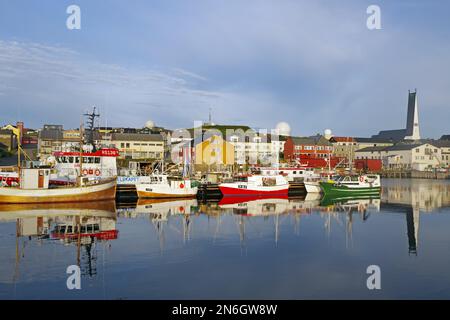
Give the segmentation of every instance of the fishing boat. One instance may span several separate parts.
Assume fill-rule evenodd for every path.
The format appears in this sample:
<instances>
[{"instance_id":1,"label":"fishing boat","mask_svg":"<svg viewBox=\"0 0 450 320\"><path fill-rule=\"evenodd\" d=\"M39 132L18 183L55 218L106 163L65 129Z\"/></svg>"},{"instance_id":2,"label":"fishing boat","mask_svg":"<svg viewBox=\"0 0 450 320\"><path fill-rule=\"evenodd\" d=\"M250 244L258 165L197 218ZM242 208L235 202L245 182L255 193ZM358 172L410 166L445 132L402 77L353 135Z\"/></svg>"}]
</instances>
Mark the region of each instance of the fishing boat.
<instances>
[{"instance_id":1,"label":"fishing boat","mask_svg":"<svg viewBox=\"0 0 450 320\"><path fill-rule=\"evenodd\" d=\"M324 194L327 196L338 196L369 195L373 195L375 196L380 195L381 189L381 184L380 175L351 175L339 177L339 178L334 180L325 182L321 181L320 185Z\"/></svg>"},{"instance_id":2,"label":"fishing boat","mask_svg":"<svg viewBox=\"0 0 450 320\"><path fill-rule=\"evenodd\" d=\"M90 180L87 178L80 178L77 186L69 186L49 187L50 168L21 168L20 172L19 185L15 187L9 186L0 187L0 203L43 203L66 202L83 202L87 201L115 199L116 181L116 177L102 180Z\"/></svg>"},{"instance_id":3,"label":"fishing boat","mask_svg":"<svg viewBox=\"0 0 450 320\"><path fill-rule=\"evenodd\" d=\"M246 177L242 177L240 181L223 183L219 184L219 188L223 195L224 196L250 196L248 195L257 196L288 196L289 183L285 177L281 175L251 175Z\"/></svg>"},{"instance_id":4,"label":"fishing boat","mask_svg":"<svg viewBox=\"0 0 450 320\"><path fill-rule=\"evenodd\" d=\"M67 202L83 202L97 200L104 200L115 199L116 185L116 177L105 179L92 180L81 175L83 171L83 156L79 157L79 176L77 177L75 185L55 186L50 186L50 182L51 168L47 166L36 166L30 162L29 167L21 167L21 155L20 132L18 129L11 126L14 135L16 135L18 143L18 155L17 170L19 180L17 185L2 184L0 187L0 203L44 203ZM83 153L80 151L79 156Z\"/></svg>"},{"instance_id":5,"label":"fishing boat","mask_svg":"<svg viewBox=\"0 0 450 320\"><path fill-rule=\"evenodd\" d=\"M199 188L189 179L181 179L173 177L170 177L166 174L153 174L149 176L150 182L146 183L142 183L136 184L136 190L139 198L192 198L196 197L197 192Z\"/></svg>"}]
</instances>

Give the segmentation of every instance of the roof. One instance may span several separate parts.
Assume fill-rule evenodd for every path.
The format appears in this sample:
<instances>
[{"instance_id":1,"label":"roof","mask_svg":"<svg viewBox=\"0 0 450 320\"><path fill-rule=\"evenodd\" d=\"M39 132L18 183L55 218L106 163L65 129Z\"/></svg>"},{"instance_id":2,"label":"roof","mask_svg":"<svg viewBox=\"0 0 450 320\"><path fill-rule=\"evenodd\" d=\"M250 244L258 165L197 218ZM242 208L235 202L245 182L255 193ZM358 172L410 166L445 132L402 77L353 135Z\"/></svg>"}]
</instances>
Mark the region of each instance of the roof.
<instances>
[{"instance_id":1,"label":"roof","mask_svg":"<svg viewBox=\"0 0 450 320\"><path fill-rule=\"evenodd\" d=\"M380 131L377 135L373 135L372 138L377 139L389 140L398 141L403 140L407 134L406 135L407 130L405 129L398 129L394 130L386 130Z\"/></svg>"},{"instance_id":2,"label":"roof","mask_svg":"<svg viewBox=\"0 0 450 320\"><path fill-rule=\"evenodd\" d=\"M359 143L393 143L393 141L389 139L380 138L378 137L373 137L373 136L369 138L361 137L355 137L354 140Z\"/></svg>"},{"instance_id":3,"label":"roof","mask_svg":"<svg viewBox=\"0 0 450 320\"><path fill-rule=\"evenodd\" d=\"M396 151L411 150L417 147L419 147L427 143L420 143L418 144L398 144L391 146L385 148L385 151Z\"/></svg>"},{"instance_id":4,"label":"roof","mask_svg":"<svg viewBox=\"0 0 450 320\"><path fill-rule=\"evenodd\" d=\"M384 150L389 147L383 146L377 146L373 147L366 147L355 151L355 153L362 152L375 152L384 151Z\"/></svg>"},{"instance_id":5,"label":"roof","mask_svg":"<svg viewBox=\"0 0 450 320\"><path fill-rule=\"evenodd\" d=\"M432 142L429 143L437 147L445 147L449 148L450 146L450 140L436 140Z\"/></svg>"},{"instance_id":6,"label":"roof","mask_svg":"<svg viewBox=\"0 0 450 320\"><path fill-rule=\"evenodd\" d=\"M163 137L159 134L147 134L127 133L112 133L112 141L163 141Z\"/></svg>"},{"instance_id":7,"label":"roof","mask_svg":"<svg viewBox=\"0 0 450 320\"><path fill-rule=\"evenodd\" d=\"M331 143L324 137L320 135L315 135L317 136L303 137L291 137L292 140L295 145L331 145Z\"/></svg>"},{"instance_id":8,"label":"roof","mask_svg":"<svg viewBox=\"0 0 450 320\"><path fill-rule=\"evenodd\" d=\"M330 141L339 142L353 142L355 141L353 137L339 137L333 136L334 137L330 138Z\"/></svg>"},{"instance_id":9,"label":"roof","mask_svg":"<svg viewBox=\"0 0 450 320\"><path fill-rule=\"evenodd\" d=\"M440 139L441 140L450 140L450 134L446 135L442 135Z\"/></svg>"}]
</instances>

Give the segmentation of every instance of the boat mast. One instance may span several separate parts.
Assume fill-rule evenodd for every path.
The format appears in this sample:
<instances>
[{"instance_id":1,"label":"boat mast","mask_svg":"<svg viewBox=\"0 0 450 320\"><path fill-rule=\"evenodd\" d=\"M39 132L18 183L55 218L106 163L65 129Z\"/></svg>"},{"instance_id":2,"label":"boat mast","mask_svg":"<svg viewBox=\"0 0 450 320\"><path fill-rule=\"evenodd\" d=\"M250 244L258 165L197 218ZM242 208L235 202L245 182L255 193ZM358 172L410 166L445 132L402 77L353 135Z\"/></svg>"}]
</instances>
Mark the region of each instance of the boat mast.
<instances>
[{"instance_id":1,"label":"boat mast","mask_svg":"<svg viewBox=\"0 0 450 320\"><path fill-rule=\"evenodd\" d=\"M80 146L79 155L79 160L80 168L78 178L79 176L79 183L80 187L82 185L81 181L82 179L83 161L83 154L82 156L83 150L83 124L81 120L80 127L80 138L79 142Z\"/></svg>"}]
</instances>

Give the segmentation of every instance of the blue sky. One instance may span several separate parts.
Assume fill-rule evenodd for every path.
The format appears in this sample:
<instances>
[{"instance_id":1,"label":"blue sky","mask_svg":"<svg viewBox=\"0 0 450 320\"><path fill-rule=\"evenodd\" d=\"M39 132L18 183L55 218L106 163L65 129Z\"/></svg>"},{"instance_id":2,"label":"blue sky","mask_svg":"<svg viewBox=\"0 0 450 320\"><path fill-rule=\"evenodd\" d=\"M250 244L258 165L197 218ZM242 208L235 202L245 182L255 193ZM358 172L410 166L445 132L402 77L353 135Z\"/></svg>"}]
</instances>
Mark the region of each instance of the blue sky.
<instances>
[{"instance_id":1,"label":"blue sky","mask_svg":"<svg viewBox=\"0 0 450 320\"><path fill-rule=\"evenodd\" d=\"M115 126L142 126L150 118L159 125L171 128L190 127L195 120L207 120L209 107L213 108L213 120L218 123L242 124L271 129L280 121L288 121L295 135L310 135L331 128L336 135L370 136L383 129L397 129L406 126L407 89L418 88L421 128L423 137L437 137L449 131L450 102L450 3L446 1L284 1L223 0L219 1L140 1L136 0L44 1L0 0L0 123L13 123L20 119L33 128L46 123L61 123L68 127L78 127L81 113L94 105L100 108L102 123ZM75 3L81 7L81 30L67 30L66 25L66 7ZM368 30L366 26L367 8L372 3L381 7L382 30Z\"/></svg>"}]
</instances>

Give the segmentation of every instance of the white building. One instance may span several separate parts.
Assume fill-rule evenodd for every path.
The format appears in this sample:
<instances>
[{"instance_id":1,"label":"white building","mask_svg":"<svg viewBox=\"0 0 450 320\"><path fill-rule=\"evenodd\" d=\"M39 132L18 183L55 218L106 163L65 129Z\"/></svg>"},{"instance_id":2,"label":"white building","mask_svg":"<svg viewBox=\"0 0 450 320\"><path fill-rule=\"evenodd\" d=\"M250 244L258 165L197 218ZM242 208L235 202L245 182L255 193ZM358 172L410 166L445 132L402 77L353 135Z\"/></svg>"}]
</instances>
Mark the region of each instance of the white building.
<instances>
[{"instance_id":1,"label":"white building","mask_svg":"<svg viewBox=\"0 0 450 320\"><path fill-rule=\"evenodd\" d=\"M164 156L164 142L163 137L159 134L143 134L121 133L112 133L111 138L111 144L119 150L120 156L119 158L134 159L156 159L161 160Z\"/></svg>"},{"instance_id":2,"label":"white building","mask_svg":"<svg viewBox=\"0 0 450 320\"><path fill-rule=\"evenodd\" d=\"M356 151L355 154L356 159L381 159L385 168L409 169L423 171L442 167L442 161L441 148L438 147L430 143L420 143L418 144L402 144L386 147L370 147L361 149Z\"/></svg>"}]
</instances>

